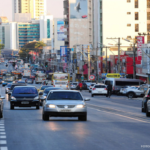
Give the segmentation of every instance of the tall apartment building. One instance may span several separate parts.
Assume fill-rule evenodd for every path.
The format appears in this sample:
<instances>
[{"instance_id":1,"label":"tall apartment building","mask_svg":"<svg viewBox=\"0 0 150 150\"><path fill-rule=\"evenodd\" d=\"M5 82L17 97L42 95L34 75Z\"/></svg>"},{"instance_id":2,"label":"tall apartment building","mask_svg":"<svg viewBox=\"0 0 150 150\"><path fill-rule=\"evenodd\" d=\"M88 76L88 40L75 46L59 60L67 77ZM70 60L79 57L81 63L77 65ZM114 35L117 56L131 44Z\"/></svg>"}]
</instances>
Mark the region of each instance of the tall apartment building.
<instances>
[{"instance_id":1,"label":"tall apartment building","mask_svg":"<svg viewBox=\"0 0 150 150\"><path fill-rule=\"evenodd\" d=\"M118 49L117 45L118 41L117 39L106 39L109 38L120 38L121 40L121 50L126 51L130 51L132 50L131 46L133 38L134 40L137 35L138 37L138 33L148 33L149 30L150 32L150 0L100 0L100 32L101 30L100 37L100 42L104 44L103 45L111 47L108 50L108 56L111 55L118 55ZM145 36L145 42L150 42L150 36ZM124 40L122 40L122 38L127 39L131 39L131 43Z\"/></svg>"},{"instance_id":2,"label":"tall apartment building","mask_svg":"<svg viewBox=\"0 0 150 150\"><path fill-rule=\"evenodd\" d=\"M39 18L40 15L45 15L46 13L46 0L13 0L13 12L12 14L14 19L14 14L17 13L31 13L31 18Z\"/></svg>"},{"instance_id":3,"label":"tall apartment building","mask_svg":"<svg viewBox=\"0 0 150 150\"><path fill-rule=\"evenodd\" d=\"M93 18L92 9L93 5L92 4L92 0L64 0L64 16L65 26L66 30L65 35L67 35L67 37L65 40L65 45L68 47L73 47L74 45L87 44L93 44L93 24L92 26Z\"/></svg>"}]
</instances>

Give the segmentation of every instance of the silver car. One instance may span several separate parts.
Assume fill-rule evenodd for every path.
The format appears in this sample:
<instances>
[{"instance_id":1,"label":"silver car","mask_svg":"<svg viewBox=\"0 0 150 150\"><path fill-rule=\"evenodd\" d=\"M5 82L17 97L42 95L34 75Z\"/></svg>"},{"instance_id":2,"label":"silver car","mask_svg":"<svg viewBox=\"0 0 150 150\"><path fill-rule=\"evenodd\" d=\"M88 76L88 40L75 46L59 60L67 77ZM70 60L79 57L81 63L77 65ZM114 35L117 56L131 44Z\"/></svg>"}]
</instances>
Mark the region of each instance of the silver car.
<instances>
[{"instance_id":1,"label":"silver car","mask_svg":"<svg viewBox=\"0 0 150 150\"><path fill-rule=\"evenodd\" d=\"M90 100L89 98L83 99L83 98L80 92L76 91L68 90L51 90L48 95L46 100L43 103L43 110L42 117L44 121L49 120L49 117L78 117L78 120L86 121L87 119L87 107L85 101L89 101Z\"/></svg>"}]
</instances>

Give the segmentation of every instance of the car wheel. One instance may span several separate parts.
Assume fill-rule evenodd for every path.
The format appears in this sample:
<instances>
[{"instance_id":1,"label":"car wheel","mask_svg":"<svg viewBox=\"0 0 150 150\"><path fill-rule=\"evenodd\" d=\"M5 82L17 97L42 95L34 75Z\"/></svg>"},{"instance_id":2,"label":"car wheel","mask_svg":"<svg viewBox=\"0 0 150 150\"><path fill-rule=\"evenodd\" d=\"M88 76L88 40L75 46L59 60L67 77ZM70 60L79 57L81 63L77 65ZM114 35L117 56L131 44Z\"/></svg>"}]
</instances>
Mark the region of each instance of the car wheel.
<instances>
[{"instance_id":1,"label":"car wheel","mask_svg":"<svg viewBox=\"0 0 150 150\"><path fill-rule=\"evenodd\" d=\"M131 92L127 94L128 98L134 98L135 96L135 94Z\"/></svg>"},{"instance_id":2,"label":"car wheel","mask_svg":"<svg viewBox=\"0 0 150 150\"><path fill-rule=\"evenodd\" d=\"M149 113L147 108L146 112L146 116L149 117L150 117L150 111Z\"/></svg>"},{"instance_id":3,"label":"car wheel","mask_svg":"<svg viewBox=\"0 0 150 150\"><path fill-rule=\"evenodd\" d=\"M37 109L41 108L38 106L40 105L36 106L36 110Z\"/></svg>"},{"instance_id":4,"label":"car wheel","mask_svg":"<svg viewBox=\"0 0 150 150\"><path fill-rule=\"evenodd\" d=\"M13 110L14 108L14 107L11 103L10 105L10 109Z\"/></svg>"},{"instance_id":5,"label":"car wheel","mask_svg":"<svg viewBox=\"0 0 150 150\"><path fill-rule=\"evenodd\" d=\"M83 121L87 121L87 115L83 115L85 116L79 116L78 119L79 120Z\"/></svg>"},{"instance_id":6,"label":"car wheel","mask_svg":"<svg viewBox=\"0 0 150 150\"><path fill-rule=\"evenodd\" d=\"M144 108L143 109L142 107L141 112L146 112Z\"/></svg>"},{"instance_id":7,"label":"car wheel","mask_svg":"<svg viewBox=\"0 0 150 150\"><path fill-rule=\"evenodd\" d=\"M88 92L91 93L91 91Z\"/></svg>"},{"instance_id":8,"label":"car wheel","mask_svg":"<svg viewBox=\"0 0 150 150\"><path fill-rule=\"evenodd\" d=\"M91 94L91 97L94 97L94 94Z\"/></svg>"},{"instance_id":9,"label":"car wheel","mask_svg":"<svg viewBox=\"0 0 150 150\"><path fill-rule=\"evenodd\" d=\"M49 115L47 115L43 114L42 117L42 118L44 121L48 121L49 119Z\"/></svg>"},{"instance_id":10,"label":"car wheel","mask_svg":"<svg viewBox=\"0 0 150 150\"><path fill-rule=\"evenodd\" d=\"M3 118L3 114L2 109L0 113L0 118Z\"/></svg>"}]
</instances>

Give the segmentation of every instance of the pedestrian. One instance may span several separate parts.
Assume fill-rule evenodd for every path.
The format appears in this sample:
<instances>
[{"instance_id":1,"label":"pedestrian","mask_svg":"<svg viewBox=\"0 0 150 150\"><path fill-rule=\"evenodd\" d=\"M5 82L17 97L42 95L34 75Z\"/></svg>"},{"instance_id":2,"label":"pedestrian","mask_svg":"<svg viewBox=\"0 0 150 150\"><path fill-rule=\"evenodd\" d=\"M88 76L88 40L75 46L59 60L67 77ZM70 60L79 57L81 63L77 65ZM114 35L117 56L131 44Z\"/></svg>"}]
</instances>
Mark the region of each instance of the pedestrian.
<instances>
[{"instance_id":1,"label":"pedestrian","mask_svg":"<svg viewBox=\"0 0 150 150\"><path fill-rule=\"evenodd\" d=\"M82 87L83 85L81 81L79 84L79 88L81 92L82 91Z\"/></svg>"},{"instance_id":2,"label":"pedestrian","mask_svg":"<svg viewBox=\"0 0 150 150\"><path fill-rule=\"evenodd\" d=\"M112 85L109 83L107 86L107 93L106 97L109 97L110 98L112 91Z\"/></svg>"}]
</instances>

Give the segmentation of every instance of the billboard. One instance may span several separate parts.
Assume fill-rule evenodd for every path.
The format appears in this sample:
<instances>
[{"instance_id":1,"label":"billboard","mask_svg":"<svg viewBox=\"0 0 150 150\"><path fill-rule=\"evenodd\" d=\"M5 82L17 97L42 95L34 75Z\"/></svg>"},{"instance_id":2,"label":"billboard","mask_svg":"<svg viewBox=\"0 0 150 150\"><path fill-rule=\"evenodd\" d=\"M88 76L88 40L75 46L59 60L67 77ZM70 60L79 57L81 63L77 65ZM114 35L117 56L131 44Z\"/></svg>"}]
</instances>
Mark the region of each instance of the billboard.
<instances>
[{"instance_id":1,"label":"billboard","mask_svg":"<svg viewBox=\"0 0 150 150\"><path fill-rule=\"evenodd\" d=\"M60 46L60 55L63 57L67 57L67 46Z\"/></svg>"},{"instance_id":2,"label":"billboard","mask_svg":"<svg viewBox=\"0 0 150 150\"><path fill-rule=\"evenodd\" d=\"M65 40L64 31L64 21L63 20L59 20L58 22L57 20L57 40L60 41L64 41Z\"/></svg>"},{"instance_id":3,"label":"billboard","mask_svg":"<svg viewBox=\"0 0 150 150\"><path fill-rule=\"evenodd\" d=\"M86 0L70 0L70 19L87 19L88 13L88 1Z\"/></svg>"},{"instance_id":4,"label":"billboard","mask_svg":"<svg viewBox=\"0 0 150 150\"><path fill-rule=\"evenodd\" d=\"M142 61L142 46L144 43L144 36L137 36L137 56L139 61Z\"/></svg>"}]
</instances>

